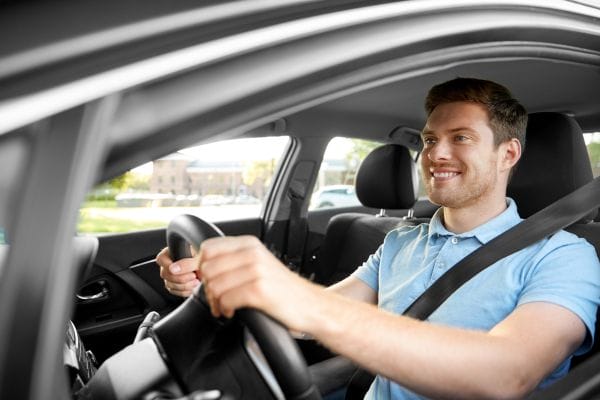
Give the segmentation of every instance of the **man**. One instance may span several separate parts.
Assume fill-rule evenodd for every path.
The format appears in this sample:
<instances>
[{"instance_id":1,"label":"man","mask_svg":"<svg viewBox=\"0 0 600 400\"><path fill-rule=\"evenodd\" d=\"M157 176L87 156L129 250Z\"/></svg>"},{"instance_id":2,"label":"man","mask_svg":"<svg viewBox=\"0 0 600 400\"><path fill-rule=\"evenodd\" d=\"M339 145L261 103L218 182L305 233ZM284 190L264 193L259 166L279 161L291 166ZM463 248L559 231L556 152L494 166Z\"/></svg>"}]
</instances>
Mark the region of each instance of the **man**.
<instances>
[{"instance_id":1,"label":"man","mask_svg":"<svg viewBox=\"0 0 600 400\"><path fill-rule=\"evenodd\" d=\"M201 277L213 314L229 317L240 307L254 307L274 317L293 330L308 333L335 352L347 357L378 375L366 398L419 398L417 394L429 397L460 398L520 398L536 388L551 383L567 372L571 354L588 350L592 341L596 308L600 298L600 266L593 247L583 240L562 231L498 262L477 275L458 290L423 323L400 315L425 289L462 258L494 237L520 222L514 201L505 197L511 171L521 157L527 113L504 87L489 81L459 78L431 88L426 101L427 121L422 133L424 147L421 157L422 174L430 200L441 206L429 224L400 228L389 233L380 249L351 276L327 289L306 281L288 270L254 237L228 237L208 240L202 244L198 257L173 264L164 249L157 257L166 286L173 294L188 295ZM568 264L577 257L577 274Z\"/></svg>"}]
</instances>

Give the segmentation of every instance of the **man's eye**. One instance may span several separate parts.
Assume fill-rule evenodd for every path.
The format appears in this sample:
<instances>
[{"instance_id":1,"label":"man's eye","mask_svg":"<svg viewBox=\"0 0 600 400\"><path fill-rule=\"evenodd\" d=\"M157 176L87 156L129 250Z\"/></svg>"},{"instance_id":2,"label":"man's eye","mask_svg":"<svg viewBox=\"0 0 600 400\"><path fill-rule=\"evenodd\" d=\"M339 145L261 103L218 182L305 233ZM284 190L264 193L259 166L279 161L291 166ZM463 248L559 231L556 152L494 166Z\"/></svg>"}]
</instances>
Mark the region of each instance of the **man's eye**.
<instances>
[{"instance_id":1,"label":"man's eye","mask_svg":"<svg viewBox=\"0 0 600 400\"><path fill-rule=\"evenodd\" d=\"M433 138L423 138L423 141L424 145L431 145L435 143L435 139Z\"/></svg>"},{"instance_id":2,"label":"man's eye","mask_svg":"<svg viewBox=\"0 0 600 400\"><path fill-rule=\"evenodd\" d=\"M455 141L459 141L459 142L468 140L468 137L462 135L459 135L455 136Z\"/></svg>"}]
</instances>

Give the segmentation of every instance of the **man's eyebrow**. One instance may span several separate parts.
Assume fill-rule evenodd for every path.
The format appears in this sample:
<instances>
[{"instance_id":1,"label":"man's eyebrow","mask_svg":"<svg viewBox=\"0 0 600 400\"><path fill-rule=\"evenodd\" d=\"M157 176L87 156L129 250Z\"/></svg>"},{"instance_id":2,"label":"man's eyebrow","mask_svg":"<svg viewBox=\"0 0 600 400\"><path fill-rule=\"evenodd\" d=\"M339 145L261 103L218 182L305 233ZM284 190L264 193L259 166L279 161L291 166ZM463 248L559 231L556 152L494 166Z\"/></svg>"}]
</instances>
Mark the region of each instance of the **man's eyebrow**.
<instances>
[{"instance_id":1,"label":"man's eyebrow","mask_svg":"<svg viewBox=\"0 0 600 400\"><path fill-rule=\"evenodd\" d=\"M468 131L473 133L477 132L473 129L466 126L462 127L460 127L452 128L446 132L453 133L464 131ZM435 131L429 129L425 129L421 132L421 136L423 136L431 134L435 134Z\"/></svg>"},{"instance_id":2,"label":"man's eyebrow","mask_svg":"<svg viewBox=\"0 0 600 400\"><path fill-rule=\"evenodd\" d=\"M462 131L469 131L475 133L477 132L471 128L464 126L466 127L459 127L451 129L448 131L452 133Z\"/></svg>"}]
</instances>

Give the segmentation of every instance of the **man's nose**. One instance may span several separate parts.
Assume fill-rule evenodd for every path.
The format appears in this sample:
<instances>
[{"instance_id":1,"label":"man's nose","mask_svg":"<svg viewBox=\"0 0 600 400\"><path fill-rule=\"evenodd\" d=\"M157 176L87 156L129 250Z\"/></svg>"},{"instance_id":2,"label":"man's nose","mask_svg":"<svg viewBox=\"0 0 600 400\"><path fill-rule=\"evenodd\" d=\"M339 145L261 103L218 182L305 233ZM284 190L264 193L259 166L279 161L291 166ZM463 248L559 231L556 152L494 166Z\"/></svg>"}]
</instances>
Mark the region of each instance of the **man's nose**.
<instances>
[{"instance_id":1,"label":"man's nose","mask_svg":"<svg viewBox=\"0 0 600 400\"><path fill-rule=\"evenodd\" d=\"M451 151L449 143L444 140L439 140L429 148L427 156L432 161L447 160L451 158Z\"/></svg>"}]
</instances>

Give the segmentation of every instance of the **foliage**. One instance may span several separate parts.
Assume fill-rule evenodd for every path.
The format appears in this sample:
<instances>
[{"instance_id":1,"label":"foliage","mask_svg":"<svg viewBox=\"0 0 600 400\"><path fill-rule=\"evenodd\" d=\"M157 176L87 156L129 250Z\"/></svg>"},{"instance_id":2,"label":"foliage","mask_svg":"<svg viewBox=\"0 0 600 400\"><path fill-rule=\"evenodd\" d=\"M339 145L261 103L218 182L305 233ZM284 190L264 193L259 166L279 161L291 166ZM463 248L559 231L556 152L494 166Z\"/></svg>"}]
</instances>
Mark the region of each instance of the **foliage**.
<instances>
[{"instance_id":1,"label":"foliage","mask_svg":"<svg viewBox=\"0 0 600 400\"><path fill-rule=\"evenodd\" d=\"M380 143L361 139L351 139L353 147L351 151L347 153L345 158L346 164L346 171L342 179L342 183L353 185L354 183L356 172L361 162L372 150L381 145Z\"/></svg>"},{"instance_id":2,"label":"foliage","mask_svg":"<svg viewBox=\"0 0 600 400\"><path fill-rule=\"evenodd\" d=\"M135 190L133 191L145 191L149 190L150 184L150 177L147 175L137 174L129 171L125 173L108 181L108 186L119 191Z\"/></svg>"},{"instance_id":3,"label":"foliage","mask_svg":"<svg viewBox=\"0 0 600 400\"><path fill-rule=\"evenodd\" d=\"M253 161L246 165L243 171L242 176L243 181L245 185L250 186L254 185L254 183L258 181L262 181L264 187L268 186L270 182L270 178L273 176L276 163L275 158L270 160L259 160Z\"/></svg>"},{"instance_id":4,"label":"foliage","mask_svg":"<svg viewBox=\"0 0 600 400\"><path fill-rule=\"evenodd\" d=\"M352 152L347 155L347 158L354 158L360 161L364 159L372 150L381 145L381 143L360 139L351 139L353 146Z\"/></svg>"},{"instance_id":5,"label":"foliage","mask_svg":"<svg viewBox=\"0 0 600 400\"><path fill-rule=\"evenodd\" d=\"M600 143L596 142L593 142L589 144L588 143L587 148L588 152L592 168L594 168L593 169L595 173L599 168L600 170ZM595 177L598 174L594 173Z\"/></svg>"},{"instance_id":6,"label":"foliage","mask_svg":"<svg viewBox=\"0 0 600 400\"><path fill-rule=\"evenodd\" d=\"M140 192L149 191L150 187L150 175L137 174L129 171L108 181L93 188L87 195L86 200L91 201L101 201L114 200L116 195L119 193L127 191L138 191Z\"/></svg>"}]
</instances>

